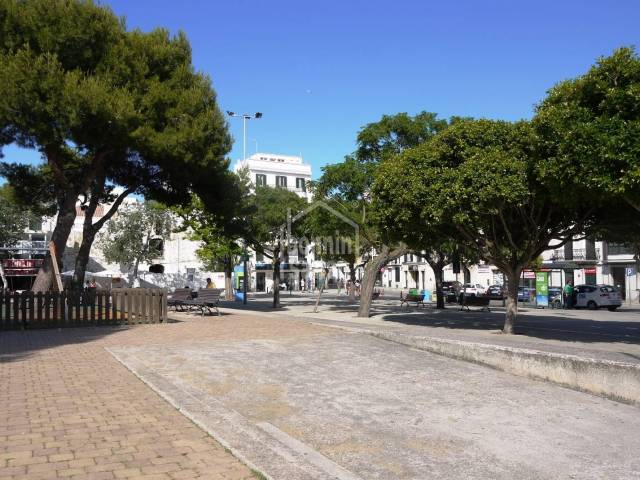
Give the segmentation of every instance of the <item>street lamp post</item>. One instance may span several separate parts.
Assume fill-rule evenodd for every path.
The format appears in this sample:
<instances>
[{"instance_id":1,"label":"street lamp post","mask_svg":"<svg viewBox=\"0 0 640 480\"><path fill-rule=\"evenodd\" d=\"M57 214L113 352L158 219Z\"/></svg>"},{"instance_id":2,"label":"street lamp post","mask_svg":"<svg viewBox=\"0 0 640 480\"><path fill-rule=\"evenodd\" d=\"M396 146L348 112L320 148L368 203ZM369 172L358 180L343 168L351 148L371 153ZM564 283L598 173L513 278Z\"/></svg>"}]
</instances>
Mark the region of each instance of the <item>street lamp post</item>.
<instances>
[{"instance_id":1,"label":"street lamp post","mask_svg":"<svg viewBox=\"0 0 640 480\"><path fill-rule=\"evenodd\" d=\"M257 112L254 114L239 114L232 111L225 111L231 117L241 117L243 120L243 160L247 159L246 158L246 121L253 119L261 119L263 114L261 112Z\"/></svg>"},{"instance_id":2,"label":"street lamp post","mask_svg":"<svg viewBox=\"0 0 640 480\"><path fill-rule=\"evenodd\" d=\"M247 248L247 244L248 243L244 242L243 257L243 304L246 305L247 303L247 283L248 279L247 264L248 257Z\"/></svg>"}]
</instances>

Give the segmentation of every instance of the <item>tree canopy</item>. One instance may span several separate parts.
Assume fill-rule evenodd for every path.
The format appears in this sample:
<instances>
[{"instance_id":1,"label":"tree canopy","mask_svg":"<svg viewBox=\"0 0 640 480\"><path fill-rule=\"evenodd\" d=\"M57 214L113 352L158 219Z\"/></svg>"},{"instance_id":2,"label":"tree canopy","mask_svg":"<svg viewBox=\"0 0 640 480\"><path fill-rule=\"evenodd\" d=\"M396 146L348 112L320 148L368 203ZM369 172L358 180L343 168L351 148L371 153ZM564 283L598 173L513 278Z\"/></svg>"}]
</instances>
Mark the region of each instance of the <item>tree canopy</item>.
<instances>
[{"instance_id":1,"label":"tree canopy","mask_svg":"<svg viewBox=\"0 0 640 480\"><path fill-rule=\"evenodd\" d=\"M41 152L45 165L41 171L53 179L58 215L53 240L61 257L75 214L76 201L81 194L103 195L105 186L116 184L166 203L188 202L192 192L206 193L212 206L226 195L228 176L226 155L232 146L225 120L217 105L210 79L192 68L190 45L182 32L174 36L162 28L146 33L130 29L106 7L82 0L8 0L0 4L0 139L4 145L12 143ZM35 289L47 288L51 278L46 273L37 279ZM24 177L8 176L11 183L20 184Z\"/></svg>"},{"instance_id":2,"label":"tree canopy","mask_svg":"<svg viewBox=\"0 0 640 480\"><path fill-rule=\"evenodd\" d=\"M640 59L633 48L620 48L608 57L600 58L585 75L556 84L537 108L534 124L544 143L546 160L541 165L543 175L563 186L588 190L591 195L607 195L607 200L617 196L640 208L640 99Z\"/></svg>"},{"instance_id":3,"label":"tree canopy","mask_svg":"<svg viewBox=\"0 0 640 480\"><path fill-rule=\"evenodd\" d=\"M24 232L30 225L31 221L37 218L16 201L15 194L9 185L0 186L0 246L11 247L19 240L23 238Z\"/></svg>"},{"instance_id":4,"label":"tree canopy","mask_svg":"<svg viewBox=\"0 0 640 480\"><path fill-rule=\"evenodd\" d=\"M138 277L139 263L148 263L162 256L162 247L165 241L169 240L175 225L173 213L164 206L155 202L146 202L142 204L129 205L121 210L118 215L109 222L99 241L105 258L108 262L121 264L127 267L132 281Z\"/></svg>"},{"instance_id":5,"label":"tree canopy","mask_svg":"<svg viewBox=\"0 0 640 480\"><path fill-rule=\"evenodd\" d=\"M436 239L445 239L449 235L459 243L476 252L480 258L500 268L507 275L509 288L505 332L512 332L517 309L517 285L521 270L540 255L554 241L561 243L586 230L592 218L590 209L578 210L574 207L578 202L565 201L540 178L537 138L530 122L511 122L483 120L464 120L454 124L419 147L407 151L381 167L374 192L382 196L383 214L389 221L389 228L401 228L408 237L414 228L428 236L430 231ZM394 193L399 198L391 200Z\"/></svg>"}]
</instances>

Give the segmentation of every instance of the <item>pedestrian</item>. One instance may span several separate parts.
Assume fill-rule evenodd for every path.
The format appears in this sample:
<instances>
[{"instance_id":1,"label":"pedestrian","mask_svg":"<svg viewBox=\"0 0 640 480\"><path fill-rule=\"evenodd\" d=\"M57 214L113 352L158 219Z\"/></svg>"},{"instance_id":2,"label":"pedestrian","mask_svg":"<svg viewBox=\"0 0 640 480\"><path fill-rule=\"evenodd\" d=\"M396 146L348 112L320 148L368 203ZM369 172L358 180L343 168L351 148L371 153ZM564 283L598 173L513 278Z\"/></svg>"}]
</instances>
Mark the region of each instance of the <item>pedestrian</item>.
<instances>
[{"instance_id":1,"label":"pedestrian","mask_svg":"<svg viewBox=\"0 0 640 480\"><path fill-rule=\"evenodd\" d=\"M206 289L212 289L216 288L214 283L213 283L211 278L207 278L206 281Z\"/></svg>"},{"instance_id":2,"label":"pedestrian","mask_svg":"<svg viewBox=\"0 0 640 480\"><path fill-rule=\"evenodd\" d=\"M572 309L574 302L574 289L572 281L568 280L565 285L563 289L564 309Z\"/></svg>"},{"instance_id":3,"label":"pedestrian","mask_svg":"<svg viewBox=\"0 0 640 480\"><path fill-rule=\"evenodd\" d=\"M286 284L287 290L288 290L290 295L292 295L293 287L293 282L288 282Z\"/></svg>"},{"instance_id":4,"label":"pedestrian","mask_svg":"<svg viewBox=\"0 0 640 480\"><path fill-rule=\"evenodd\" d=\"M339 296L341 291L343 287L342 282L344 281L341 279L339 279L337 283L337 295Z\"/></svg>"},{"instance_id":5,"label":"pedestrian","mask_svg":"<svg viewBox=\"0 0 640 480\"><path fill-rule=\"evenodd\" d=\"M304 292L305 290L305 282L304 278L301 278L300 281L300 290Z\"/></svg>"}]
</instances>

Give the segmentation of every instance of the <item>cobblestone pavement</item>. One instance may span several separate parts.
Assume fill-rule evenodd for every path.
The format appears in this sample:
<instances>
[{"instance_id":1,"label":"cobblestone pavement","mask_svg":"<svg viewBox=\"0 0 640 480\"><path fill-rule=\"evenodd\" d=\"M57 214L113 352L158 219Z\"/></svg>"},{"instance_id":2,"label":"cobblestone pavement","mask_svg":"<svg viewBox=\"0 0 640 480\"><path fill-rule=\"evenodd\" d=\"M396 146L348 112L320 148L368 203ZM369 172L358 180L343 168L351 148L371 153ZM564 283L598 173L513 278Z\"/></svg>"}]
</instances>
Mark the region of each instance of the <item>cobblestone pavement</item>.
<instances>
[{"instance_id":1,"label":"cobblestone pavement","mask_svg":"<svg viewBox=\"0 0 640 480\"><path fill-rule=\"evenodd\" d=\"M314 335L320 328L288 322L258 320L235 314L164 325L148 325L125 328L98 327L18 332L0 332L0 479L133 479L157 480L201 478L234 480L255 478L250 470L215 441L161 398L119 363L105 350L106 346L207 344L249 338L264 338Z\"/></svg>"}]
</instances>

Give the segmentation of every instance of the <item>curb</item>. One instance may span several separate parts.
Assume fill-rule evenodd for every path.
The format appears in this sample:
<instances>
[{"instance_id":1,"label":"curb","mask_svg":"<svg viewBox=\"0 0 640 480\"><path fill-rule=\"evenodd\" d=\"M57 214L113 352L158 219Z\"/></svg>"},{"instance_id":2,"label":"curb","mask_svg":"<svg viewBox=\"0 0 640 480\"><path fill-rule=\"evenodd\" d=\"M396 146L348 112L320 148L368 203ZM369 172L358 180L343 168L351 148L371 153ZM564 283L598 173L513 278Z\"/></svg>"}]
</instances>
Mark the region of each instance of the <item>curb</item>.
<instances>
[{"instance_id":1,"label":"curb","mask_svg":"<svg viewBox=\"0 0 640 480\"><path fill-rule=\"evenodd\" d=\"M461 341L409 335L400 333L357 329L356 330L381 339L456 359L468 361L492 367L513 374L548 381L559 385L626 403L640 404L640 365L635 364L586 358L573 355Z\"/></svg>"}]
</instances>

